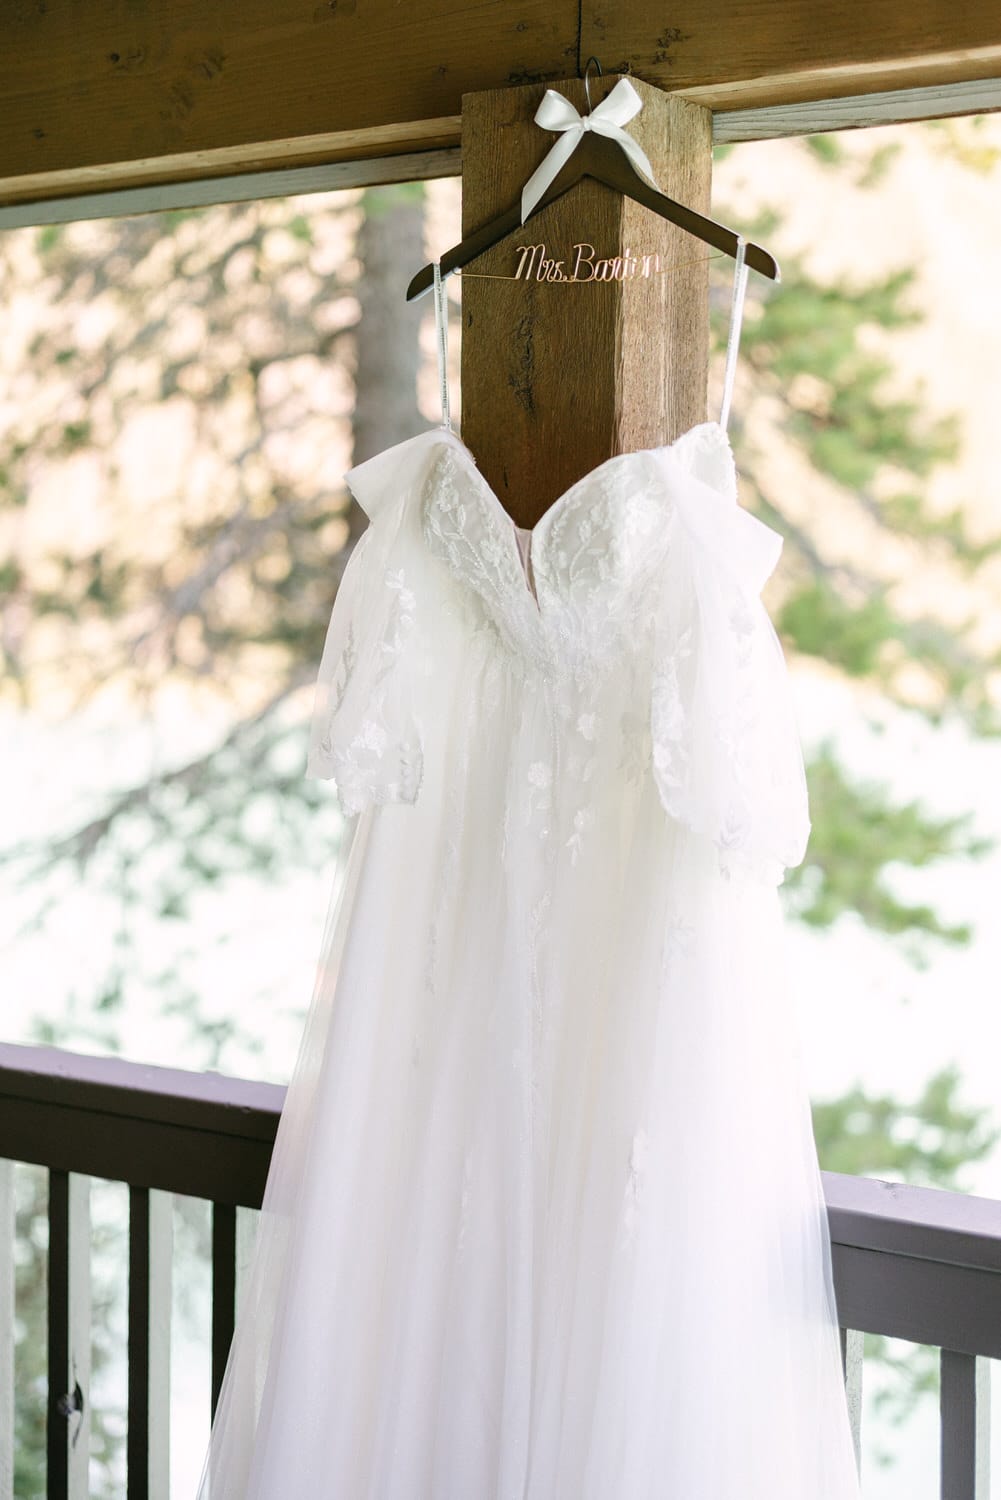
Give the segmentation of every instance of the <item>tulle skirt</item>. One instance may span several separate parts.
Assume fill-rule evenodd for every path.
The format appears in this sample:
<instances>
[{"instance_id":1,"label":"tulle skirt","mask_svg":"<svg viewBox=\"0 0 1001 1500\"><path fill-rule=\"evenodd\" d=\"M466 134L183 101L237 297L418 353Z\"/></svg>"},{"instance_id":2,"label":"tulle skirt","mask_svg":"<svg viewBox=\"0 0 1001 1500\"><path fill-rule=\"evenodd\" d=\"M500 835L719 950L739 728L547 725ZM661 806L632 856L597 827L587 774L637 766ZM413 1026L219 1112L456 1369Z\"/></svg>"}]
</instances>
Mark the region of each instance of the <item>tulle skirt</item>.
<instances>
[{"instance_id":1,"label":"tulle skirt","mask_svg":"<svg viewBox=\"0 0 1001 1500\"><path fill-rule=\"evenodd\" d=\"M545 757L547 711L501 674L489 682L490 715L470 716L469 704L485 700L484 666L466 663L467 678L443 715L417 804L375 807L360 814L325 932L314 994L286 1101L197 1500L853 1500L859 1492L842 1375L827 1223L797 1031L784 970L778 889L723 862L716 847L669 820L647 776L594 748L587 788Z\"/></svg>"}]
</instances>

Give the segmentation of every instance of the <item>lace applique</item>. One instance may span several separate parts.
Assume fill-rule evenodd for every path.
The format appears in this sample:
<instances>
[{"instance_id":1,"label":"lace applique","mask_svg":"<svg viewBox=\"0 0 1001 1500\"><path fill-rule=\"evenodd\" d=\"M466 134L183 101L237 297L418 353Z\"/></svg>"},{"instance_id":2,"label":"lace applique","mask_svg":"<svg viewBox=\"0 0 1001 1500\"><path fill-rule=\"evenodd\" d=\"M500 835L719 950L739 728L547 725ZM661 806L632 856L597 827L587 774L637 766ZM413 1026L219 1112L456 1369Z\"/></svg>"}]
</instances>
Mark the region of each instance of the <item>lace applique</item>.
<instances>
[{"instance_id":1,"label":"lace applique","mask_svg":"<svg viewBox=\"0 0 1001 1500\"><path fill-rule=\"evenodd\" d=\"M668 518L658 472L642 462L644 455L632 455L639 461L629 469L621 463L604 466L576 484L540 522L535 540L535 576L541 603L544 594L570 607L591 648L621 638L623 615L630 617L649 574L657 564L667 542Z\"/></svg>"},{"instance_id":2,"label":"lace applique","mask_svg":"<svg viewBox=\"0 0 1001 1500\"><path fill-rule=\"evenodd\" d=\"M595 814L592 806L586 804L581 806L575 811L573 819L573 830L570 837L565 844L570 851L571 863L576 863L582 845L584 832L594 825Z\"/></svg>"},{"instance_id":3,"label":"lace applique","mask_svg":"<svg viewBox=\"0 0 1001 1500\"><path fill-rule=\"evenodd\" d=\"M665 965L669 965L677 959L686 956L692 951L696 933L694 924L682 917L676 917L669 922L665 931L663 947L663 957Z\"/></svg>"},{"instance_id":4,"label":"lace applique","mask_svg":"<svg viewBox=\"0 0 1001 1500\"><path fill-rule=\"evenodd\" d=\"M757 595L781 548L781 538L737 505L734 455L720 426L702 423L665 448L618 455L585 476L550 505L528 540L531 587L513 522L459 441L435 437L420 493L420 526L427 553L444 563L458 587L442 591L446 610L461 610L471 639L485 633L496 672L494 701L503 703L514 673L523 689L543 695L552 730L551 743L536 745L508 788L503 818L503 855L515 826L531 826L545 844L554 825L565 830L555 844L577 863L586 845L599 750L621 728L620 773L634 785L652 773L664 811L686 827L713 840L720 852L777 858L784 865L799 863L809 828L801 754L789 706L782 650ZM348 749L360 778L380 752L377 721L363 724ZM734 874L744 868L736 859L720 867ZM413 598L400 579L403 605ZM559 787L550 783L558 765Z\"/></svg>"},{"instance_id":5,"label":"lace applique","mask_svg":"<svg viewBox=\"0 0 1001 1500\"><path fill-rule=\"evenodd\" d=\"M553 774L551 767L543 761L535 761L529 765L527 773L528 789L526 799L526 822L530 824L541 815L547 815L552 809ZM539 830L540 837L544 837L549 833L547 817L544 824Z\"/></svg>"},{"instance_id":6,"label":"lace applique","mask_svg":"<svg viewBox=\"0 0 1001 1500\"><path fill-rule=\"evenodd\" d=\"M631 1145L622 1219L624 1241L628 1244L635 1236L637 1221L642 1204L649 1156L649 1137L645 1128L641 1127L634 1134Z\"/></svg>"},{"instance_id":7,"label":"lace applique","mask_svg":"<svg viewBox=\"0 0 1001 1500\"><path fill-rule=\"evenodd\" d=\"M443 443L437 450L429 468L423 517L423 533L430 550L446 562L453 573L473 588L485 607L485 615L500 639L516 656L522 655L539 664L551 667L552 661L518 555L513 526L509 535L499 530L492 502L479 483L473 482L467 464L451 446Z\"/></svg>"},{"instance_id":8,"label":"lace applique","mask_svg":"<svg viewBox=\"0 0 1001 1500\"><path fill-rule=\"evenodd\" d=\"M342 654L334 670L326 730L316 745L325 771L334 778L343 809L350 817L369 804L416 800L423 774L423 749L416 733L395 744L386 721L387 679L413 627L415 616L415 596L407 584L402 570L387 571L383 583L395 595L377 651L378 664L367 687L365 715L348 739L338 733L340 714L359 663L354 620L349 622Z\"/></svg>"},{"instance_id":9,"label":"lace applique","mask_svg":"<svg viewBox=\"0 0 1001 1500\"><path fill-rule=\"evenodd\" d=\"M583 689L614 668L635 631L645 603L645 587L668 546L670 513L658 468L646 453L621 455L580 480L558 499L531 533L529 552L535 589L529 588L512 521L467 454L442 442L430 464L425 487L423 529L428 546L476 596L514 661L543 671L554 689Z\"/></svg>"},{"instance_id":10,"label":"lace applique","mask_svg":"<svg viewBox=\"0 0 1001 1500\"><path fill-rule=\"evenodd\" d=\"M651 679L651 714L652 758L656 777L661 788L679 788L684 784L688 759L688 717L684 704L681 683L681 667L692 655L692 627L687 627L677 638L672 650L655 663Z\"/></svg>"},{"instance_id":11,"label":"lace applique","mask_svg":"<svg viewBox=\"0 0 1001 1500\"><path fill-rule=\"evenodd\" d=\"M737 496L737 477L734 453L724 430L716 420L699 424L680 436L670 449L672 456L698 478L725 496Z\"/></svg>"},{"instance_id":12,"label":"lace applique","mask_svg":"<svg viewBox=\"0 0 1001 1500\"><path fill-rule=\"evenodd\" d=\"M617 767L626 783L635 785L644 779L650 767L652 759L652 742L651 727L647 715L628 710L621 715L621 750Z\"/></svg>"}]
</instances>

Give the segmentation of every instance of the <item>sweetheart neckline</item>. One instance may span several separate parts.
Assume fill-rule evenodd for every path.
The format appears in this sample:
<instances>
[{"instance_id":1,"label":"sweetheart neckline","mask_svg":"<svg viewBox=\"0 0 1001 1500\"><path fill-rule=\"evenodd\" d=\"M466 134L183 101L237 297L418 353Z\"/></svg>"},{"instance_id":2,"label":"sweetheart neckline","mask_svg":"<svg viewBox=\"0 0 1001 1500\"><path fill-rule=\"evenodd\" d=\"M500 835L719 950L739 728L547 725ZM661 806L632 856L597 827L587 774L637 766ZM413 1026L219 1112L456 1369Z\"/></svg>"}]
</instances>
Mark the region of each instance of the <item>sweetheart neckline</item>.
<instances>
[{"instance_id":1,"label":"sweetheart neckline","mask_svg":"<svg viewBox=\"0 0 1001 1500\"><path fill-rule=\"evenodd\" d=\"M534 615L542 617L543 608L533 580L538 578L537 555L545 543L540 539L555 522L555 518L579 491L600 474L623 461L648 455L662 457L672 452L686 439L700 430L711 431L722 437L727 452L733 462L733 449L726 428L716 419L709 419L692 425L667 444L627 451L611 455L576 480L549 505L532 528L521 528L516 525L497 493L485 478L470 447L451 427L441 426L427 431L424 436L432 436L436 443L465 457L467 471L472 471L478 490L492 512L499 518L507 540L515 556L523 584L523 595ZM523 551L520 537L527 538Z\"/></svg>"},{"instance_id":2,"label":"sweetheart neckline","mask_svg":"<svg viewBox=\"0 0 1001 1500\"><path fill-rule=\"evenodd\" d=\"M611 455L581 476L550 503L533 527L527 528L518 527L504 505L500 497L484 476L471 449L454 429L444 426L429 430L439 441L454 443L460 453L466 457L484 493L491 501L514 536L520 534L528 538L528 554L533 554L537 535L575 492L608 468L625 460L648 455L658 456L669 453L687 438L701 429L712 429L721 435L728 453L733 457L733 449L727 431L716 418L694 424L668 443L647 448L634 449Z\"/></svg>"}]
</instances>

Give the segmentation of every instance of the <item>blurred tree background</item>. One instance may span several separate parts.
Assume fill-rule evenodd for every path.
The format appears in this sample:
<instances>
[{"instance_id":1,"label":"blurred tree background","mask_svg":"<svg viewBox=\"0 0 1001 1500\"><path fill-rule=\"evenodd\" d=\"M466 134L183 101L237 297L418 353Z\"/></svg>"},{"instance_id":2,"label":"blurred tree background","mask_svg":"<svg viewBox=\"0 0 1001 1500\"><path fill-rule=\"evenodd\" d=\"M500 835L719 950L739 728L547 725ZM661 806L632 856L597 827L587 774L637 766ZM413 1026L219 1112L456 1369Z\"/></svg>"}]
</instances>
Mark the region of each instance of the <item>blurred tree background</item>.
<instances>
[{"instance_id":1,"label":"blurred tree background","mask_svg":"<svg viewBox=\"0 0 1001 1500\"><path fill-rule=\"evenodd\" d=\"M200 932L207 899L213 914L331 866L343 829L326 789L303 777L310 694L339 577L365 520L340 481L344 468L438 420L420 410L425 306L407 307L402 291L424 254L428 193L415 185L10 232L0 240L0 296L12 314L0 353L0 524L3 528L0 634L6 706L60 725L68 791L60 799L39 788L37 829L7 840L3 873L19 896L15 939L58 938L61 916L86 893L102 897L89 956L66 988L33 1006L30 1040L119 1052L128 1015L152 1004L178 1027L178 1065L239 1071L269 1044L260 1009L236 984L209 991L198 972L199 943L238 957L240 929ZM893 357L873 349L872 328L890 336L923 316L908 300L912 270L849 284L819 284L786 253L781 289L751 278L741 352L756 395L731 419L744 503L787 539L768 601L790 660L810 658L936 723L958 718L978 737L998 734L998 657L982 646L975 608L961 625L913 609L906 584L924 565L947 570L961 590L982 577L999 544L970 541L961 513L938 514L927 503L928 476L958 456L958 428L892 387ZM966 945L971 929L895 892L892 870L980 856L991 847L970 816L943 818L848 774L833 744L819 746L809 767L814 828L808 857L783 888L792 917L828 929L849 912L924 963L937 945ZM997 1135L985 1112L960 1103L956 1073L944 1070L912 1099L851 1093L814 1106L823 1167L962 1188L964 1167L991 1152ZM19 1203L17 1497L44 1494L44 1174L23 1172ZM850 553L813 533L769 479L753 443L761 412L820 484L842 530L866 541ZM121 1413L95 1411L93 1495L108 1500L121 1488ZM875 189L889 164L884 148L846 166L834 136L799 141L821 169ZM726 334L732 262L711 265L711 303L718 364ZM96 721L109 753L74 781L77 724ZM904 1415L935 1375L916 1355L895 1385L895 1414ZM781 217L769 212L752 224L717 200L714 215L780 247ZM113 1226L95 1233L95 1306L107 1312L122 1289L99 1269ZM204 1221L178 1204L179 1255L206 1253ZM119 1358L109 1316L96 1318L95 1368ZM968 171L989 170L964 136ZM170 733L180 711L196 729Z\"/></svg>"}]
</instances>

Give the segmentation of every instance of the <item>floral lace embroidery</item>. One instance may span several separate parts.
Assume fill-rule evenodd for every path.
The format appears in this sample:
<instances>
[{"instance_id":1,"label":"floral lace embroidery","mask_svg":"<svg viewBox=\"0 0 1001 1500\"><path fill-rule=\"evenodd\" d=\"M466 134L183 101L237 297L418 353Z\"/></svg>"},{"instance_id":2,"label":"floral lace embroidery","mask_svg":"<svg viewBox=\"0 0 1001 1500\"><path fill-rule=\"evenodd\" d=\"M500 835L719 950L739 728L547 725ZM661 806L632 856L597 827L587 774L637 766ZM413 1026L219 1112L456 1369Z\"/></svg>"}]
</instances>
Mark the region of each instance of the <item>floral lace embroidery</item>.
<instances>
[{"instance_id":1,"label":"floral lace embroidery","mask_svg":"<svg viewBox=\"0 0 1001 1500\"><path fill-rule=\"evenodd\" d=\"M569 669L577 688L585 688L621 659L626 642L635 640L636 622L644 608L647 585L668 546L671 516L657 469L638 456L631 470L620 464L598 470L567 492L538 526L534 544L536 585L542 612L563 670Z\"/></svg>"},{"instance_id":2,"label":"floral lace embroidery","mask_svg":"<svg viewBox=\"0 0 1001 1500\"><path fill-rule=\"evenodd\" d=\"M631 1145L622 1219L623 1238L625 1243L630 1243L635 1235L638 1216L641 1208L649 1155L649 1137L645 1128L639 1127L633 1137Z\"/></svg>"},{"instance_id":3,"label":"floral lace embroidery","mask_svg":"<svg viewBox=\"0 0 1001 1500\"><path fill-rule=\"evenodd\" d=\"M594 781L606 761L628 785L639 786L652 773L668 815L715 841L724 875L766 867L749 856L768 847L795 864L805 825L805 789L795 730L781 713L783 663L774 654L767 617L741 577L741 543L728 528L737 490L733 454L719 424L705 422L663 449L636 452L601 465L558 498L531 533L527 573L513 524L466 450L435 436L419 494L417 522L427 553L443 562L457 585L435 601L468 639L488 646L478 659L485 704L503 705L513 688L539 695L548 713L552 740L536 745L527 770L512 761L503 814L503 858L518 824L532 828L551 861L561 849L570 864L578 863L594 823ZM351 688L360 655L350 627L332 686L331 722L318 747L349 811L373 801L414 800L424 770L419 736L393 728L387 674L398 661L416 616L414 592L399 567L384 574L394 598L378 648L367 648L364 671L377 659L373 682ZM685 470L716 493L690 487ZM336 732L346 696L345 732ZM529 696L527 712L544 721Z\"/></svg>"},{"instance_id":4,"label":"floral lace embroidery","mask_svg":"<svg viewBox=\"0 0 1001 1500\"><path fill-rule=\"evenodd\" d=\"M653 669L651 687L651 720L653 764L661 787L682 787L688 759L687 748L687 719L681 691L681 665L692 655L692 630L689 625L678 637L672 653L661 660Z\"/></svg>"},{"instance_id":5,"label":"floral lace embroidery","mask_svg":"<svg viewBox=\"0 0 1001 1500\"><path fill-rule=\"evenodd\" d=\"M446 562L453 573L470 585L485 606L485 614L500 639L516 657L521 656L548 668L554 664L540 625L537 608L527 588L512 527L509 534L499 531L496 514L481 484L473 483L467 466L451 447L443 443L437 450L429 468L423 519L424 537L431 551Z\"/></svg>"},{"instance_id":6,"label":"floral lace embroidery","mask_svg":"<svg viewBox=\"0 0 1001 1500\"><path fill-rule=\"evenodd\" d=\"M369 687L366 703L366 714L351 737L345 740L338 733L340 713L359 661L353 621L349 622L344 648L334 674L327 728L317 747L336 783L343 810L350 816L360 812L367 804L395 801L415 802L423 775L423 749L416 733L394 745L385 719L386 681L414 625L416 600L401 569L385 573L385 585L395 595L378 649L379 663ZM395 752L395 763L389 760L390 751Z\"/></svg>"},{"instance_id":7,"label":"floral lace embroidery","mask_svg":"<svg viewBox=\"0 0 1001 1500\"><path fill-rule=\"evenodd\" d=\"M630 455L641 468L613 465L586 476L556 501L532 533L530 551L536 593L530 589L511 520L469 457L443 442L430 463L424 492L423 531L430 550L446 562L454 576L473 590L513 660L543 671L556 693L569 684L579 689L593 683L620 662L624 645L635 636L636 623L644 608L646 587L668 545L670 514L658 468L645 454Z\"/></svg>"},{"instance_id":8,"label":"floral lace embroidery","mask_svg":"<svg viewBox=\"0 0 1001 1500\"><path fill-rule=\"evenodd\" d=\"M525 812L526 822L531 823L538 815L550 812L552 807L552 797L553 775L551 767L543 761L535 761L529 765L527 774L528 792L525 802ZM544 825L540 831L543 837L548 829Z\"/></svg>"}]
</instances>

